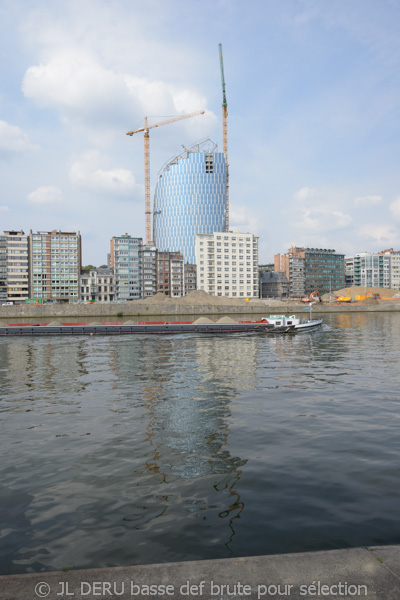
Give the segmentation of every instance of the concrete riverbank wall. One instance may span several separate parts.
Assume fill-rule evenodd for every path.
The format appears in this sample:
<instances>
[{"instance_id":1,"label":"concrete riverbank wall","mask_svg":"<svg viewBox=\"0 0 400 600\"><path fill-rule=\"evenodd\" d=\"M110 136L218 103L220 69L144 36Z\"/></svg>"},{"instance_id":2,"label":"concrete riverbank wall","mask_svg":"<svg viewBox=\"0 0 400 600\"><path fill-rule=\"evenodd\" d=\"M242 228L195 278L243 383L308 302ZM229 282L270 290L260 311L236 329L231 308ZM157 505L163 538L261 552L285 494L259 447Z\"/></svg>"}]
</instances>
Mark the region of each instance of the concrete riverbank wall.
<instances>
[{"instance_id":1,"label":"concrete riverbank wall","mask_svg":"<svg viewBox=\"0 0 400 600\"><path fill-rule=\"evenodd\" d=\"M385 546L293 554L249 557L200 561L128 566L87 570L74 570L18 575L0 576L1 600L21 600L71 598L75 600L101 600L113 598L142 600L150 598L176 600L267 600L272 599L309 600L317 598L341 599L366 598L370 600L400 600L400 546Z\"/></svg>"},{"instance_id":2,"label":"concrete riverbank wall","mask_svg":"<svg viewBox=\"0 0 400 600\"><path fill-rule=\"evenodd\" d=\"M287 303L268 303L268 301L259 301L230 304L195 304L175 302L149 303L138 301L134 302L114 303L79 304L20 305L12 306L0 306L0 319L17 319L33 321L37 319L49 318L49 320L76 317L82 320L107 319L107 317L120 317L122 321L126 318L137 317L146 319L152 316L162 316L166 318L170 316L207 315L211 317L214 315L218 317L225 314L234 316L249 315L255 318L272 314L309 314L308 307L301 304ZM312 309L313 315L320 315L333 313L386 312L395 312L400 311L400 301L380 301L375 304L348 304L344 305L330 304L315 304Z\"/></svg>"}]
</instances>

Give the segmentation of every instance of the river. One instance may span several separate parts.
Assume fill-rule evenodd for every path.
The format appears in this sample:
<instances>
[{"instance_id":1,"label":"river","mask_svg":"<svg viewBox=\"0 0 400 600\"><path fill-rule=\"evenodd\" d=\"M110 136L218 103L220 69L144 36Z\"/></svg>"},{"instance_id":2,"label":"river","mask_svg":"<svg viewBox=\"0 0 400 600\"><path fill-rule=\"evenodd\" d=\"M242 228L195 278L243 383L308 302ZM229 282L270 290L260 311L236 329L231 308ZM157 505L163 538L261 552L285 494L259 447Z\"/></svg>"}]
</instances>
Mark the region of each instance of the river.
<instances>
[{"instance_id":1,"label":"river","mask_svg":"<svg viewBox=\"0 0 400 600\"><path fill-rule=\"evenodd\" d=\"M321 330L288 336L270 336L263 334L22 338L0 338L0 507L0 574L71 568L86 568L291 552L400 543L400 313L366 313L327 315Z\"/></svg>"}]
</instances>

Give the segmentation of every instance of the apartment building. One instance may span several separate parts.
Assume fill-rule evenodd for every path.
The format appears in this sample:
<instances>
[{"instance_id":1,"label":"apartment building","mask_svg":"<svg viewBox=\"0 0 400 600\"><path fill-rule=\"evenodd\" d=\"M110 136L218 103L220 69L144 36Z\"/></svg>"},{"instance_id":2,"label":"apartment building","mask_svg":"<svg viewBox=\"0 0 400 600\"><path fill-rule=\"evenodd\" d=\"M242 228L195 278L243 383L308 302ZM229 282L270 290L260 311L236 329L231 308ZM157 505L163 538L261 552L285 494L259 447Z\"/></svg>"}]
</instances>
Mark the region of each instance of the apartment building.
<instances>
[{"instance_id":1,"label":"apartment building","mask_svg":"<svg viewBox=\"0 0 400 600\"><path fill-rule=\"evenodd\" d=\"M30 282L30 298L61 302L78 301L80 296L81 248L81 237L79 232L65 232L57 231L33 233L31 229L29 239L29 264L31 277Z\"/></svg>"},{"instance_id":2,"label":"apartment building","mask_svg":"<svg viewBox=\"0 0 400 600\"><path fill-rule=\"evenodd\" d=\"M127 234L120 236L114 236L111 240L110 245L111 249L110 256L110 266L114 269L115 283L115 299L119 301L137 300L142 298L143 290L142 258L143 242L143 238L134 238Z\"/></svg>"},{"instance_id":3,"label":"apartment building","mask_svg":"<svg viewBox=\"0 0 400 600\"><path fill-rule=\"evenodd\" d=\"M170 285L171 291L170 293L171 297L181 297L185 295L184 278L184 262L182 257L176 255L171 257L170 264Z\"/></svg>"},{"instance_id":4,"label":"apartment building","mask_svg":"<svg viewBox=\"0 0 400 600\"><path fill-rule=\"evenodd\" d=\"M376 253L371 253L367 252L359 253L354 256L345 258L346 272L346 286L374 287L390 289L399 289L400 283L400 252L395 252L392 248Z\"/></svg>"},{"instance_id":5,"label":"apartment building","mask_svg":"<svg viewBox=\"0 0 400 600\"><path fill-rule=\"evenodd\" d=\"M211 295L234 297L259 297L258 266L258 237L250 233L228 232L216 232L212 234L197 234L195 249L197 272L197 288L205 291Z\"/></svg>"},{"instance_id":6,"label":"apartment building","mask_svg":"<svg viewBox=\"0 0 400 600\"><path fill-rule=\"evenodd\" d=\"M81 288L81 300L85 302L112 302L115 296L114 285L114 271L110 268L94 268L96 269L84 270L81 273L81 278L80 282Z\"/></svg>"},{"instance_id":7,"label":"apartment building","mask_svg":"<svg viewBox=\"0 0 400 600\"><path fill-rule=\"evenodd\" d=\"M142 297L145 298L153 296L157 293L157 248L153 245L146 245L148 246L143 246L139 252L142 270Z\"/></svg>"},{"instance_id":8,"label":"apartment building","mask_svg":"<svg viewBox=\"0 0 400 600\"><path fill-rule=\"evenodd\" d=\"M4 231L0 238L0 302L4 302L23 303L29 296L29 236L22 231Z\"/></svg>"},{"instance_id":9,"label":"apartment building","mask_svg":"<svg viewBox=\"0 0 400 600\"><path fill-rule=\"evenodd\" d=\"M391 279L390 288L393 289L400 290L400 251L391 253Z\"/></svg>"},{"instance_id":10,"label":"apartment building","mask_svg":"<svg viewBox=\"0 0 400 600\"><path fill-rule=\"evenodd\" d=\"M185 295L197 289L197 269L195 264L190 264L186 263L184 266L184 291Z\"/></svg>"}]
</instances>

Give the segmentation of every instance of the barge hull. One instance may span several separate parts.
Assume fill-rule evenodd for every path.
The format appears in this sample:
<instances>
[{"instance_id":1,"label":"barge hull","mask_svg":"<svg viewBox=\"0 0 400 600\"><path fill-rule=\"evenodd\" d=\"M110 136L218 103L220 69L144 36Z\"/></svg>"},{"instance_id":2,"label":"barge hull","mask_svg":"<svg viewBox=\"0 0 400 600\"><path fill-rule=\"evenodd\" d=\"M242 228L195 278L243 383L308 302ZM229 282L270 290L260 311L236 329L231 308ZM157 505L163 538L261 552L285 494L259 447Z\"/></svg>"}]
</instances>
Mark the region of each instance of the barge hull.
<instances>
[{"instance_id":1,"label":"barge hull","mask_svg":"<svg viewBox=\"0 0 400 600\"><path fill-rule=\"evenodd\" d=\"M74 326L62 325L58 326L34 325L15 325L4 327L0 327L0 336L34 336L69 335L100 335L135 334L171 334L194 333L245 333L266 332L271 329L267 324L259 323L209 324L172 324L146 324L124 325L89 325Z\"/></svg>"}]
</instances>

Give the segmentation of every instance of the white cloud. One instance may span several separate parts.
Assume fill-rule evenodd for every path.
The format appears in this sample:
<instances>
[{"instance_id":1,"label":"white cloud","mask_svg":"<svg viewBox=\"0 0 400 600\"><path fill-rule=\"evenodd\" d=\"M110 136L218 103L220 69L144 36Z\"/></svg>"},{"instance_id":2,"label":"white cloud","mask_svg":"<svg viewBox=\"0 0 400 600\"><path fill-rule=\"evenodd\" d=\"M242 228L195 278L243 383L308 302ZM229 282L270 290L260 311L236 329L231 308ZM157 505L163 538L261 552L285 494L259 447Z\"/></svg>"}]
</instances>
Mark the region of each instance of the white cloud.
<instances>
[{"instance_id":1,"label":"white cloud","mask_svg":"<svg viewBox=\"0 0 400 600\"><path fill-rule=\"evenodd\" d=\"M231 203L229 213L230 230L236 230L243 233L249 233L258 234L260 231L261 224L259 219L254 216L254 212L248 209L248 207L241 205L242 206L232 205Z\"/></svg>"},{"instance_id":2,"label":"white cloud","mask_svg":"<svg viewBox=\"0 0 400 600\"><path fill-rule=\"evenodd\" d=\"M294 199L301 202L307 201L312 199L315 198L316 190L312 188L307 187L303 187L294 194Z\"/></svg>"},{"instance_id":3,"label":"white cloud","mask_svg":"<svg viewBox=\"0 0 400 600\"><path fill-rule=\"evenodd\" d=\"M99 118L99 113L113 110L117 113L122 110L126 112L127 87L122 76L102 67L89 56L77 51L59 53L54 56L46 63L29 67L25 74L22 85L22 89L26 97L34 99L40 106L57 108L65 119L76 117L95 120Z\"/></svg>"},{"instance_id":4,"label":"white cloud","mask_svg":"<svg viewBox=\"0 0 400 600\"><path fill-rule=\"evenodd\" d=\"M356 197L354 200L354 204L359 207L375 206L381 203L383 199L383 197L379 195L368 195L370 196Z\"/></svg>"},{"instance_id":5,"label":"white cloud","mask_svg":"<svg viewBox=\"0 0 400 600\"><path fill-rule=\"evenodd\" d=\"M124 123L128 130L130 123L135 123L145 115L175 115L179 113L187 113L206 108L206 98L192 89L178 86L162 81L133 76L110 68L106 68L86 52L77 49L56 53L47 62L29 67L25 74L22 87L25 96L34 100L42 107L53 107L60 111L62 120L69 123L84 123L86 127L97 128L106 126L122 128ZM209 112L201 118L216 118Z\"/></svg>"},{"instance_id":6,"label":"white cloud","mask_svg":"<svg viewBox=\"0 0 400 600\"><path fill-rule=\"evenodd\" d=\"M104 162L97 151L89 151L80 157L80 159L74 162L71 167L69 176L72 183L84 189L91 189L100 192L123 194L130 193L133 189L142 187L136 184L134 176L130 170L119 168L115 168L107 169L102 166Z\"/></svg>"},{"instance_id":7,"label":"white cloud","mask_svg":"<svg viewBox=\"0 0 400 600\"><path fill-rule=\"evenodd\" d=\"M9 211L9 207L5 205L1 205L0 208L0 212L5 212Z\"/></svg>"},{"instance_id":8,"label":"white cloud","mask_svg":"<svg viewBox=\"0 0 400 600\"><path fill-rule=\"evenodd\" d=\"M19 127L11 125L4 121L0 121L0 154L5 155L19 153L37 148L31 142L28 135L22 131Z\"/></svg>"},{"instance_id":9,"label":"white cloud","mask_svg":"<svg viewBox=\"0 0 400 600\"><path fill-rule=\"evenodd\" d=\"M322 208L313 207L311 208L304 208L300 209L300 218L292 225L297 229L301 229L309 233L325 232L337 229L343 229L348 227L352 222L352 217L340 211L332 210L328 208Z\"/></svg>"},{"instance_id":10,"label":"white cloud","mask_svg":"<svg viewBox=\"0 0 400 600\"><path fill-rule=\"evenodd\" d=\"M400 232L396 229L386 225L381 225L367 224L359 228L358 233L361 239L365 239L369 245L373 242L376 248L378 247L382 248L400 246Z\"/></svg>"},{"instance_id":11,"label":"white cloud","mask_svg":"<svg viewBox=\"0 0 400 600\"><path fill-rule=\"evenodd\" d=\"M396 220L400 221L400 196L390 204L389 208L393 216Z\"/></svg>"},{"instance_id":12,"label":"white cloud","mask_svg":"<svg viewBox=\"0 0 400 600\"><path fill-rule=\"evenodd\" d=\"M53 205L57 205L62 203L62 194L61 190L57 187L53 186L41 186L27 196L28 202L38 207L48 207Z\"/></svg>"},{"instance_id":13,"label":"white cloud","mask_svg":"<svg viewBox=\"0 0 400 600\"><path fill-rule=\"evenodd\" d=\"M303 187L294 194L294 199L299 203L298 207L295 211L296 220L291 223L295 230L302 230L308 234L322 234L328 231L347 228L352 222L352 217L345 213L333 207L332 199L327 199L327 194L319 192L316 189L308 187Z\"/></svg>"}]
</instances>

